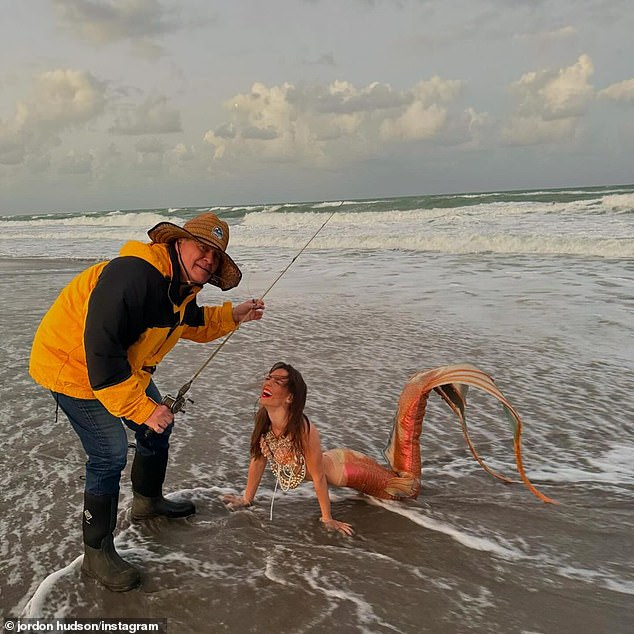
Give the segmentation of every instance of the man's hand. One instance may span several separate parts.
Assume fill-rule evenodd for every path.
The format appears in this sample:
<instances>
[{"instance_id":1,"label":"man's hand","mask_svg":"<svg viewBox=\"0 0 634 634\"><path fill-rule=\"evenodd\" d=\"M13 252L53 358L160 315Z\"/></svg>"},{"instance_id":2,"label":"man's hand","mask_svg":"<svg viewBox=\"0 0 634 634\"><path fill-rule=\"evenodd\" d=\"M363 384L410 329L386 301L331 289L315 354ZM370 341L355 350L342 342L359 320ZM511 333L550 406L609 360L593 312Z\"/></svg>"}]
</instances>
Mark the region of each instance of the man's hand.
<instances>
[{"instance_id":1,"label":"man's hand","mask_svg":"<svg viewBox=\"0 0 634 634\"><path fill-rule=\"evenodd\" d=\"M244 302L233 307L233 311L232 312L234 321L239 324L254 320L258 320L262 318L265 307L263 300L259 299L252 299Z\"/></svg>"},{"instance_id":2,"label":"man's hand","mask_svg":"<svg viewBox=\"0 0 634 634\"><path fill-rule=\"evenodd\" d=\"M144 423L147 426L155 432L160 434L173 422L174 414L166 405L158 404L152 413Z\"/></svg>"}]
</instances>

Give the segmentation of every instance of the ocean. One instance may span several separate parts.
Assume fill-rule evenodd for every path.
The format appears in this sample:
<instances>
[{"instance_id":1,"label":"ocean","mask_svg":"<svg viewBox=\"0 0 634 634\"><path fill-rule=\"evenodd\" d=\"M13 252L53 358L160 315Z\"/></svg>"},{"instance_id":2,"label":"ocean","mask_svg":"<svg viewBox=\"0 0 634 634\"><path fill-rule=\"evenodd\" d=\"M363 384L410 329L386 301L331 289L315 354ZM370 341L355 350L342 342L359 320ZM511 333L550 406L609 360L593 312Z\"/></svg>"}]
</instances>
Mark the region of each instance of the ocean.
<instances>
[{"instance_id":1,"label":"ocean","mask_svg":"<svg viewBox=\"0 0 634 634\"><path fill-rule=\"evenodd\" d=\"M1 383L3 445L0 473L4 485L0 503L0 617L167 618L169 632L554 633L627 633L634 631L634 319L634 185L256 205L71 212L0 217ZM80 523L85 455L63 414L56 420L54 399L28 377L29 346L40 319L64 285L93 262L114 257L126 239L146 240L146 230L164 219L179 224L209 208L232 227L229 251L244 272L241 285L226 294L210 287L202 292L203 302L239 301L262 295L285 268L290 267L267 294L265 319L242 326L191 386L192 404L177 416L165 489L172 496L193 498L199 511L191 519L131 524L129 466L123 476L116 543L120 552L143 571L142 587L122 595L109 592L80 574L82 548ZM320 432L323 449L346 446L382 460L402 388L413 372L463 361L487 371L523 418L523 464L531 481L559 505L542 504L521 484L505 485L490 477L470 456L455 415L432 393L421 438L423 487L417 501L384 502L344 489L331 489L334 517L354 525L352 539L323 530L312 484L276 496L270 520L274 478L266 472L254 508L230 514L219 500L221 493L242 492L246 479L249 440L262 377L278 359L291 363L303 373L309 387L306 413ZM511 431L496 400L474 389L469 393L467 419L474 444L489 466L517 480ZM154 378L160 390L173 393L197 371L220 342L204 346L182 341L160 366ZM305 251L293 259L325 222Z\"/></svg>"}]
</instances>

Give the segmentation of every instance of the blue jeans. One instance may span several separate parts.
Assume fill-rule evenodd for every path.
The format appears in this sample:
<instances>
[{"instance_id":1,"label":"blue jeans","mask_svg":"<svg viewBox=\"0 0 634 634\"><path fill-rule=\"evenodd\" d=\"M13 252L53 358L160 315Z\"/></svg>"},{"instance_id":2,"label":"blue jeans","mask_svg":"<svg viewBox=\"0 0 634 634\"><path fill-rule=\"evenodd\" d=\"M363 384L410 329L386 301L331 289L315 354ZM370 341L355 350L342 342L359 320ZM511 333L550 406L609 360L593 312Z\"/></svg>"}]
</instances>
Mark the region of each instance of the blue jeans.
<instances>
[{"instance_id":1,"label":"blue jeans","mask_svg":"<svg viewBox=\"0 0 634 634\"><path fill-rule=\"evenodd\" d=\"M121 474L127 463L128 439L123 423L135 432L136 451L143 456L153 455L157 449L169 449L169 437L173 428L173 422L161 435L153 432L146 435L148 427L123 418L118 418L107 411L100 401L74 398L60 393L53 392L54 398L66 415L79 438L87 455L85 492L97 495L105 495L118 494ZM146 391L147 395L159 404L161 401L161 395L152 380Z\"/></svg>"}]
</instances>

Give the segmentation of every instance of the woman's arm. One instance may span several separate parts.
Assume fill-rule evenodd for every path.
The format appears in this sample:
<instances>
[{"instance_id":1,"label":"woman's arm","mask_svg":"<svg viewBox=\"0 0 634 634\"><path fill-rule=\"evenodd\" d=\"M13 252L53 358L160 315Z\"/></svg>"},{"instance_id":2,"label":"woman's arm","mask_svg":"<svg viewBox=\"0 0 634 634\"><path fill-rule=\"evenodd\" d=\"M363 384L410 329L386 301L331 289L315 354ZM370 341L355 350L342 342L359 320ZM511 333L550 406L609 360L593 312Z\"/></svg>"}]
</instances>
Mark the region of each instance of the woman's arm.
<instances>
[{"instance_id":1,"label":"woman's arm","mask_svg":"<svg viewBox=\"0 0 634 634\"><path fill-rule=\"evenodd\" d=\"M305 444L305 457L307 469L312 479L318 501L321 511L321 520L327 528L336 530L346 535L353 535L353 530L350 524L333 519L331 515L331 505L328 490L328 486L323 464L323 456L320 444L319 433L315 426L311 424Z\"/></svg>"},{"instance_id":2,"label":"woman's arm","mask_svg":"<svg viewBox=\"0 0 634 634\"><path fill-rule=\"evenodd\" d=\"M251 458L248 471L247 482L243 496L238 496L230 494L224 495L220 498L227 506L231 510L237 510L237 509L250 506L255 498L256 493L260 483L267 461L264 456Z\"/></svg>"}]
</instances>

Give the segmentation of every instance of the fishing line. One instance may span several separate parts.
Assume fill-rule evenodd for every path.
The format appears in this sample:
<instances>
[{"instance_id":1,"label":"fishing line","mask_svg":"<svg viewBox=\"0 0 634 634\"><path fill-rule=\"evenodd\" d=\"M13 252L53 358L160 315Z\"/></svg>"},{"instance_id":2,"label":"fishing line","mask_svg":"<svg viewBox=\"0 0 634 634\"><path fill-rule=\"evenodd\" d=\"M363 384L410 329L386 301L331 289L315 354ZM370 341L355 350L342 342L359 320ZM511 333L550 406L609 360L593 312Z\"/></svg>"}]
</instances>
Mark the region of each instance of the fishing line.
<instances>
[{"instance_id":1,"label":"fishing line","mask_svg":"<svg viewBox=\"0 0 634 634\"><path fill-rule=\"evenodd\" d=\"M194 374L190 380L182 386L175 397L169 394L165 395L161 403L167 405L173 413L180 411L184 406L187 400L185 396L193 383L235 333L245 318L239 321L234 330L229 333ZM343 201L338 205L302 248L292 259L289 263L280 273L260 297L261 300L266 296L307 248L337 212L339 208L343 205ZM253 300L254 306L256 300Z\"/></svg>"}]
</instances>

